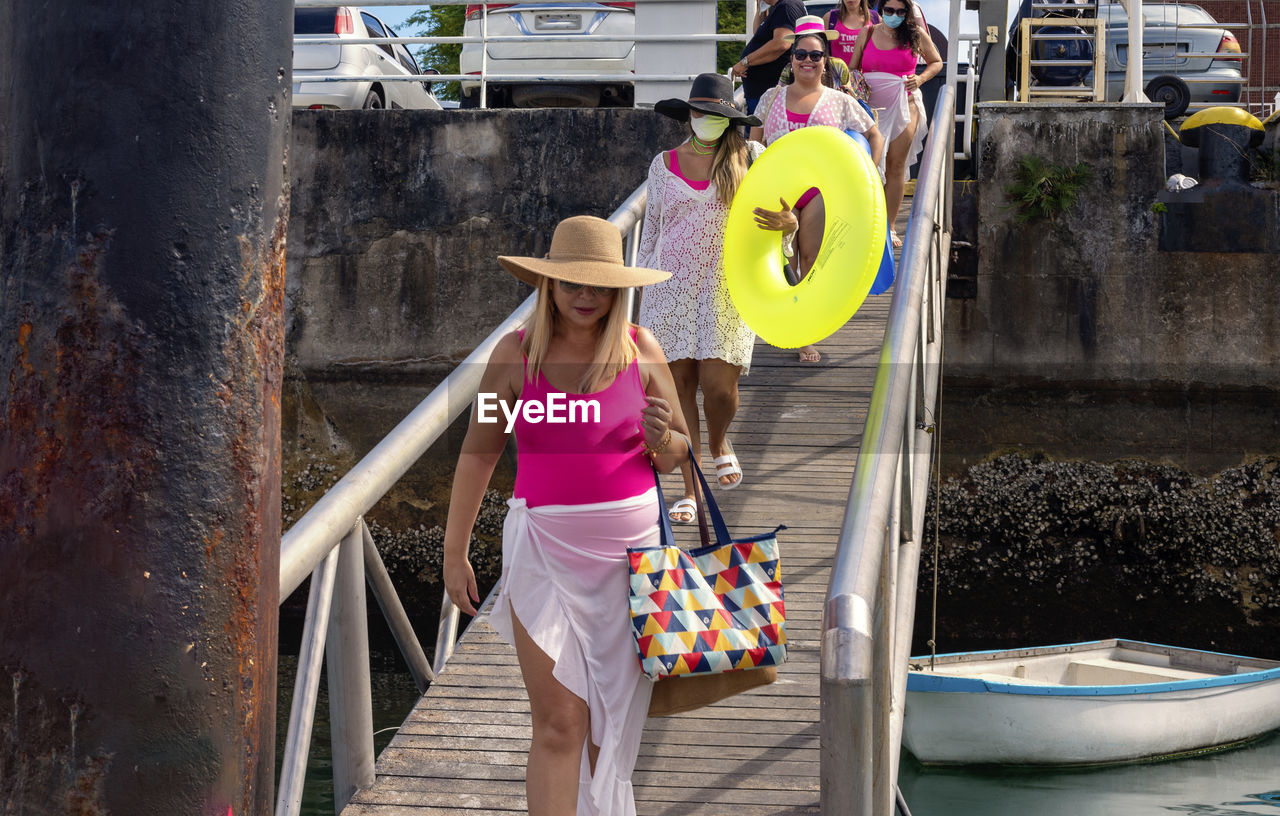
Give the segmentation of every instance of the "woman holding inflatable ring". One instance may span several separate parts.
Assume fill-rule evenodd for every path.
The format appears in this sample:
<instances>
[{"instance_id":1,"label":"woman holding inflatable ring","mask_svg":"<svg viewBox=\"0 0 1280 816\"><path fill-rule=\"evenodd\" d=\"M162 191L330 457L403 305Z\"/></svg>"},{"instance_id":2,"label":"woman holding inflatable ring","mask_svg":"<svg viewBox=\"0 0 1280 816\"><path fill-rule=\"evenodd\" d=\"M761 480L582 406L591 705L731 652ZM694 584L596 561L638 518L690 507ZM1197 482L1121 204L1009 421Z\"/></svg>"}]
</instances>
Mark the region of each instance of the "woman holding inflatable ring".
<instances>
[{"instance_id":1,"label":"woman holding inflatable ring","mask_svg":"<svg viewBox=\"0 0 1280 816\"><path fill-rule=\"evenodd\" d=\"M793 44L791 56L792 83L765 91L757 108L762 124L751 129L751 138L769 145L785 134L812 125L829 125L841 130L854 130L864 134L871 146L873 160L878 160L884 148L884 141L875 122L853 97L825 86L822 82L830 52L829 41L836 38L837 32L826 30L821 19L814 15L798 20L795 34L789 38ZM818 257L826 216L823 199L817 187L812 187L792 205L783 200L780 212L757 207L754 214L761 228L796 233L797 270L803 279ZM822 358L814 345L799 348L799 361L818 362Z\"/></svg>"},{"instance_id":2,"label":"woman holding inflatable ring","mask_svg":"<svg viewBox=\"0 0 1280 816\"><path fill-rule=\"evenodd\" d=\"M701 454L697 394L702 389L708 441L720 489L735 489L741 482L744 474L726 434L739 405L738 381L749 369L755 336L743 321L729 296L722 259L723 238L730 205L751 161L763 151L762 145L745 141L740 128L761 123L734 107L732 81L718 73L704 73L694 79L688 99L665 99L654 104L654 111L688 124L689 138L672 150L659 153L648 167L647 208L636 263L670 272L672 278L643 288L638 323L649 329L665 351L683 413L687 420L695 458ZM684 496L667 511L671 522L688 525L695 521L696 493L692 467L683 464Z\"/></svg>"},{"instance_id":3,"label":"woman holding inflatable ring","mask_svg":"<svg viewBox=\"0 0 1280 816\"><path fill-rule=\"evenodd\" d=\"M879 120L889 145L885 157L885 194L890 226L894 223L901 205L909 169L922 148L926 130L926 116L919 86L939 73L943 66L942 60L925 27L919 20L912 0L879 0L881 22L863 29L855 45L851 68L862 71L871 92L871 105L880 112ZM895 247L902 246L901 239L892 231L891 238ZM925 68L917 74L917 65L922 58Z\"/></svg>"}]
</instances>

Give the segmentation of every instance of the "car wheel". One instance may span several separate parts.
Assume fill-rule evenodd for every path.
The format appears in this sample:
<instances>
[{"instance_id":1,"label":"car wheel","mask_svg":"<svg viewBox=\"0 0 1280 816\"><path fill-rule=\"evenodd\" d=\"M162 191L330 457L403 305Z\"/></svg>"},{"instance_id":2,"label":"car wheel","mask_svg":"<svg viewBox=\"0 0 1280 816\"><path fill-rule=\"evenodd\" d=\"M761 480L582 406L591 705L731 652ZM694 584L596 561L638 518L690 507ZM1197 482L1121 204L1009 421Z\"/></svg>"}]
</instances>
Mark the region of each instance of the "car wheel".
<instances>
[{"instance_id":1,"label":"car wheel","mask_svg":"<svg viewBox=\"0 0 1280 816\"><path fill-rule=\"evenodd\" d=\"M384 102L382 97L377 90L371 89L366 97L362 107L367 110L372 109L384 109Z\"/></svg>"},{"instance_id":2,"label":"car wheel","mask_svg":"<svg viewBox=\"0 0 1280 816\"><path fill-rule=\"evenodd\" d=\"M1150 101L1165 105L1164 119L1169 120L1174 119L1184 114L1190 103L1190 92L1185 82L1176 77L1168 76L1160 76L1152 80L1145 88L1145 92Z\"/></svg>"},{"instance_id":3,"label":"car wheel","mask_svg":"<svg viewBox=\"0 0 1280 816\"><path fill-rule=\"evenodd\" d=\"M480 93L477 91L470 94L464 93L460 94L459 103L459 107L465 109L475 109L479 107Z\"/></svg>"}]
</instances>

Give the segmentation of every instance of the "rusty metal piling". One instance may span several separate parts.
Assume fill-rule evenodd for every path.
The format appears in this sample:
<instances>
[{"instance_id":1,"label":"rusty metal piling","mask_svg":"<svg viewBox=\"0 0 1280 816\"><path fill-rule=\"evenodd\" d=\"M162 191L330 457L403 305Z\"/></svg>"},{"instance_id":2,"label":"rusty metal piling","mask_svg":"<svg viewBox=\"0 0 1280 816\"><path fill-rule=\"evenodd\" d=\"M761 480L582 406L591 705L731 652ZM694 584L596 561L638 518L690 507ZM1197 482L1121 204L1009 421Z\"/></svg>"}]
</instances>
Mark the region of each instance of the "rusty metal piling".
<instances>
[{"instance_id":1,"label":"rusty metal piling","mask_svg":"<svg viewBox=\"0 0 1280 816\"><path fill-rule=\"evenodd\" d=\"M272 803L280 515L280 391L283 350L283 258L288 208L284 166L288 130L292 3L284 1L140 0L131 4L11 1L0 5L0 444L0 808L12 813L269 815Z\"/></svg>"}]
</instances>

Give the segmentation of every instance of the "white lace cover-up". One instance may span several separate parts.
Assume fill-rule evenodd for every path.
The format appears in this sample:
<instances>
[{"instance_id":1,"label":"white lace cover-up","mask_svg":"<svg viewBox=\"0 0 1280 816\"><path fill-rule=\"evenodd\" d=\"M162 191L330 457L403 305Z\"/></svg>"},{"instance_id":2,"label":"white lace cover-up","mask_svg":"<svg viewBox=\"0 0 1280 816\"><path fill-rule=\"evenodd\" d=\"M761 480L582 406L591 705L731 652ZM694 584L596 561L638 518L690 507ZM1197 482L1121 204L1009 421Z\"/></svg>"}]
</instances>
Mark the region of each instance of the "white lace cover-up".
<instances>
[{"instance_id":1,"label":"white lace cover-up","mask_svg":"<svg viewBox=\"0 0 1280 816\"><path fill-rule=\"evenodd\" d=\"M590 504L528 507L524 499L511 498L503 532L503 564L500 593L490 614L490 625L514 646L512 611L537 645L555 662L553 677L589 705L591 726L588 740L600 748L593 777L584 745L576 816L636 816L631 782L653 685L641 672L631 628L628 600L629 584L627 548L659 545L658 514L661 508L656 488L628 499Z\"/></svg>"},{"instance_id":2,"label":"white lace cover-up","mask_svg":"<svg viewBox=\"0 0 1280 816\"><path fill-rule=\"evenodd\" d=\"M671 272L671 279L643 288L638 322L654 334L669 361L719 359L742 368L742 376L748 374L755 336L731 301L725 281L722 249L729 208L719 201L714 180L702 191L695 190L666 166L662 152L651 163L648 176L646 213L636 265ZM756 143L747 144L753 159L764 149Z\"/></svg>"}]
</instances>

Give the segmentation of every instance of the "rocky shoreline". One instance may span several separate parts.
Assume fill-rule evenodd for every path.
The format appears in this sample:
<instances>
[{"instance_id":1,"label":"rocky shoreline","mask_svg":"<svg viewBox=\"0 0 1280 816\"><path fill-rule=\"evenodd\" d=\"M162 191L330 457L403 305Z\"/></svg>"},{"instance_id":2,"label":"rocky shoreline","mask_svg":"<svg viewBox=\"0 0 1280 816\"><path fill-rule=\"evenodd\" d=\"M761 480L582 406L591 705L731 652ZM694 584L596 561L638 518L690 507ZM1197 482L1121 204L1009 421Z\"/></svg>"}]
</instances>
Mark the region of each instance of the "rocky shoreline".
<instances>
[{"instance_id":1,"label":"rocky shoreline","mask_svg":"<svg viewBox=\"0 0 1280 816\"><path fill-rule=\"evenodd\" d=\"M1046 644L1120 636L1280 659L1280 458L1261 459L1205 478L1167 465L1131 460L1106 463L1055 461L1042 456L1006 455L983 462L944 482L929 504L919 578L913 654L927 653L932 629L934 588L937 584L937 648L942 651ZM426 649L432 648L441 596L442 541L456 448L445 443L445 454L425 458L367 515L370 531ZM286 437L282 508L286 529L359 459L312 403L312 411L298 411ZM501 530L514 473L504 461L485 497L470 546L482 597L493 586L501 569ZM282 607L282 616L300 616L306 607L306 583ZM934 518L939 526L935 583Z\"/></svg>"}]
</instances>

